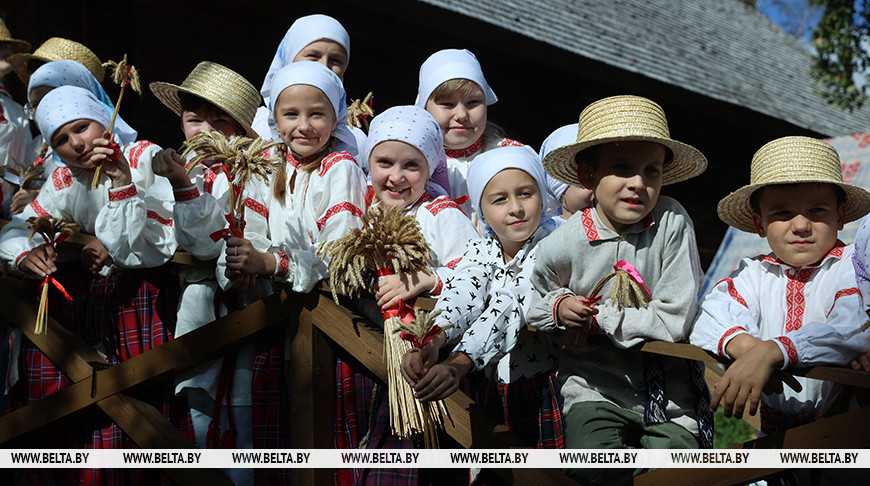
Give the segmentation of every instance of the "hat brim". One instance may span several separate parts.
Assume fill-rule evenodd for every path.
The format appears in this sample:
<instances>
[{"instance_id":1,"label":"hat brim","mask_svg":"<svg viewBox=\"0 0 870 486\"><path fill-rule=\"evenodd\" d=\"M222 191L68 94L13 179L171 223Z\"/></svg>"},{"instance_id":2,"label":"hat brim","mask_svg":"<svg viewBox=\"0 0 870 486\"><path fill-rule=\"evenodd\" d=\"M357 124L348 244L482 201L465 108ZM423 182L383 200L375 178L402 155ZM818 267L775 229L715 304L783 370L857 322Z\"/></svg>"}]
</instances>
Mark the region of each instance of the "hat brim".
<instances>
[{"instance_id":1,"label":"hat brim","mask_svg":"<svg viewBox=\"0 0 870 486\"><path fill-rule=\"evenodd\" d=\"M721 220L727 224L745 232L753 233L757 232L751 215L753 211L750 202L751 195L760 188L772 185L815 183L835 184L846 193L846 223L859 219L870 212L870 193L862 188L846 183L833 182L829 180L796 180L771 183L761 183L744 186L721 200L717 206L717 212Z\"/></svg>"},{"instance_id":2,"label":"hat brim","mask_svg":"<svg viewBox=\"0 0 870 486\"><path fill-rule=\"evenodd\" d=\"M29 53L32 47L30 43L26 41L22 40L9 38L10 39L0 39L0 44L4 43L12 45L13 50L13 54L25 53Z\"/></svg>"},{"instance_id":3,"label":"hat brim","mask_svg":"<svg viewBox=\"0 0 870 486\"><path fill-rule=\"evenodd\" d=\"M707 159L700 151L689 145L675 140L656 137L642 136L617 136L579 142L554 149L545 157L543 163L546 171L556 179L571 185L583 187L582 182L578 179L576 156L580 151L599 145L615 142L623 142L638 141L658 143L670 149L673 154L673 159L664 166L662 176L662 185L666 185L684 181L697 176L704 172L707 166Z\"/></svg>"},{"instance_id":4,"label":"hat brim","mask_svg":"<svg viewBox=\"0 0 870 486\"><path fill-rule=\"evenodd\" d=\"M179 116L183 113L180 100L178 93L183 92L199 97L216 106L233 118L238 123L243 127L248 137L255 138L259 137L251 125L241 120L234 113L232 108L227 106L219 101L205 97L202 93L195 92L174 84L163 82L151 82L149 87L155 96L166 106Z\"/></svg>"},{"instance_id":5,"label":"hat brim","mask_svg":"<svg viewBox=\"0 0 870 486\"><path fill-rule=\"evenodd\" d=\"M34 59L39 60L45 63L52 62L51 59L27 53L20 53L9 56L8 61L16 72L20 80L26 85L28 84L29 80L28 63Z\"/></svg>"}]
</instances>

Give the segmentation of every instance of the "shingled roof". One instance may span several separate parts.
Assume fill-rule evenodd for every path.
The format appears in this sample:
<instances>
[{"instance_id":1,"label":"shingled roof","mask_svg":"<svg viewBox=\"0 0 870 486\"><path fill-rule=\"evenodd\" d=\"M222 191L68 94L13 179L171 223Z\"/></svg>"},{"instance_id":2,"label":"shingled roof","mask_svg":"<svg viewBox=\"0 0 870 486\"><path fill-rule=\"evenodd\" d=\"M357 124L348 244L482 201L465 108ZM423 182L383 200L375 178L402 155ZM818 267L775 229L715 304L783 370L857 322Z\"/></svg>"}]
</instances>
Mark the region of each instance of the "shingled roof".
<instances>
[{"instance_id":1,"label":"shingled roof","mask_svg":"<svg viewBox=\"0 0 870 486\"><path fill-rule=\"evenodd\" d=\"M773 23L752 5L740 0L629 0L591 1L539 0L532 2L521 0L421 0L426 3L477 19L587 58L789 122L797 126L829 136L870 131L870 105L850 113L830 107L817 93L809 72L813 55L794 38Z\"/></svg>"}]
</instances>

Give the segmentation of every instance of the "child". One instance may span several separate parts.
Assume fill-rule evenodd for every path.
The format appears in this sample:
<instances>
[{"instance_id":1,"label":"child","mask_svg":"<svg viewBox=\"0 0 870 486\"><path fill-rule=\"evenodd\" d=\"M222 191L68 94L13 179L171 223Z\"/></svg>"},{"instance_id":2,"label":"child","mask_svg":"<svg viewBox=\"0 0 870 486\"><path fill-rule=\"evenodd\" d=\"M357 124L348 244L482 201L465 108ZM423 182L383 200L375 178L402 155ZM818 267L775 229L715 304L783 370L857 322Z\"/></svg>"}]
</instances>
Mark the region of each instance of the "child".
<instances>
[{"instance_id":1,"label":"child","mask_svg":"<svg viewBox=\"0 0 870 486\"><path fill-rule=\"evenodd\" d=\"M503 137L500 128L487 121L487 107L498 99L486 81L479 63L474 54L467 50L445 49L430 56L420 67L418 91L415 105L432 113L442 130L447 158L447 175L438 167L433 180L447 190L454 200L468 196L466 176L470 164L478 154L499 146L522 145L517 142ZM463 210L471 216L471 203L464 202Z\"/></svg>"},{"instance_id":2,"label":"child","mask_svg":"<svg viewBox=\"0 0 870 486\"><path fill-rule=\"evenodd\" d=\"M632 96L618 96L593 102L580 114L577 142L551 151L543 161L548 174L565 183L593 188L593 205L566 222L539 245L532 281L534 289L528 323L543 331L569 330L575 333L600 334L599 345L581 355L565 351L558 357L566 424L565 448L599 449L632 447L659 448L697 448L699 428L706 446L712 444L712 422L695 423L706 407L699 404L706 398L703 369L692 362L644 354L634 346L649 340L680 341L688 336L701 283L701 270L691 220L676 200L659 196L661 186L692 178L706 169L706 158L694 148L670 138L664 111L649 99ZM598 281L611 272L621 259L636 267L652 297L647 308L628 308L608 299L597 308L587 300ZM619 485L641 471L580 469L567 471L578 480ZM609 283L601 294L610 292Z\"/></svg>"},{"instance_id":3,"label":"child","mask_svg":"<svg viewBox=\"0 0 870 486\"><path fill-rule=\"evenodd\" d=\"M529 332L525 327L530 279L538 243L555 229L553 219L542 216L547 205L546 175L536 154L529 147L504 147L494 149L477 158L468 173L469 190L475 210L487 225L486 238L470 243L452 278L448 279L435 309L443 311L435 320L440 327L453 324L422 349L422 360L416 350L405 355L403 373L421 400L443 399L456 391L460 379L474 369L487 369L497 395L486 406L505 424L536 447L559 448L564 447L560 386L556 378L557 352L548 334ZM432 366L437 360L439 347L457 342L453 352L444 362Z\"/></svg>"},{"instance_id":4,"label":"child","mask_svg":"<svg viewBox=\"0 0 870 486\"><path fill-rule=\"evenodd\" d=\"M412 106L397 106L384 111L372 120L364 152L369 161L373 198L372 208L397 207L416 218L425 241L432 252L428 269L415 272L381 277L375 284L375 298L381 310L397 306L399 300L408 301L420 295L438 295L442 290L444 282L450 279L465 250L467 241L477 238L477 233L471 222L453 201L430 178L437 164L444 161L443 139L438 124L426 110ZM357 423L370 424L366 433L367 441L362 447L374 449L412 448L412 441L395 436L390 432L387 394L384 386L377 387L372 401L374 382L361 373L355 373L344 361L338 365L339 390L338 405L341 409L337 421L337 448L356 448L360 446L360 438L354 423L346 417L355 415ZM415 481L420 471L412 469L398 471L356 470L355 484L370 484L384 479L383 475ZM372 403L372 409L355 407L354 403ZM353 382L354 386L341 386Z\"/></svg>"},{"instance_id":5,"label":"child","mask_svg":"<svg viewBox=\"0 0 870 486\"><path fill-rule=\"evenodd\" d=\"M843 183L840 161L836 150L825 142L805 137L785 137L770 142L756 152L752 160L751 183L720 201L717 212L723 221L743 231L753 231L766 238L772 250L772 254L744 259L736 271L715 286L703 300L691 337L691 343L734 361L714 389L710 409L715 410L721 401L726 416L741 416L745 410L754 416L760 401L762 433L770 434L816 420L833 407L839 386L831 382L795 377L800 387L783 387L775 371L824 364L845 365L870 347L870 334L859 329L866 320L851 259L853 247L844 245L836 236L845 223L856 219L870 211L870 193L861 188Z\"/></svg>"},{"instance_id":6,"label":"child","mask_svg":"<svg viewBox=\"0 0 870 486\"><path fill-rule=\"evenodd\" d=\"M29 52L30 44L25 41L13 38L4 22L0 18L0 171L7 170L11 172L17 168L17 164L26 164L26 150L31 138L29 121L22 106L15 101L5 87L4 78L14 70L8 59L16 53ZM0 203L4 203L0 214L7 218L13 211L9 208L14 191L14 186L4 178L0 178Z\"/></svg>"},{"instance_id":7,"label":"child","mask_svg":"<svg viewBox=\"0 0 870 486\"><path fill-rule=\"evenodd\" d=\"M870 233L870 217L865 216L862 220L855 237L854 250L852 260L857 280L857 287L860 293L862 302L861 307L865 313L862 317L866 316L870 320L870 313L867 312L870 307L870 267ZM849 363L854 370L870 371L870 349Z\"/></svg>"},{"instance_id":8,"label":"child","mask_svg":"<svg viewBox=\"0 0 870 486\"><path fill-rule=\"evenodd\" d=\"M154 172L169 179L175 195L174 215L179 245L198 259L198 263L181 269L182 294L178 309L177 335L183 335L271 293L271 288L266 281L258 282L257 289L243 293L226 292L218 287L216 276L216 260L223 251L223 241L210 235L220 234L227 226L226 214L230 213L229 188L231 183L221 165L210 159L199 163L188 174L187 165L173 149L166 149L155 155ZM256 345L252 342L221 358L202 365L179 376L175 388L177 394L187 396L198 444L203 448L219 447L216 439L232 428L236 434L236 444L223 443L219 446L234 448L250 448L254 446L252 418L252 382ZM179 86L164 82L153 82L148 86L161 102L180 117L182 131L187 141L204 131L218 131L228 138L239 136L257 137L250 125L261 97L256 89L238 73L216 63L201 61ZM256 471L249 469L231 469L226 471L235 483L254 483ZM246 212L247 233L267 226L266 216L255 211ZM247 189L244 194L253 207L263 207L269 201ZM218 393L228 393L228 407L216 399ZM226 390L228 380L232 380L232 390ZM213 440L209 441L208 433L211 428Z\"/></svg>"},{"instance_id":9,"label":"child","mask_svg":"<svg viewBox=\"0 0 870 486\"><path fill-rule=\"evenodd\" d=\"M47 40L31 54L24 53L14 54L9 60L22 82L27 86L31 74L42 64L53 61L66 60L74 60L85 66L100 84L104 81L105 71L100 60L92 51L82 44L64 38L52 37Z\"/></svg>"},{"instance_id":10,"label":"child","mask_svg":"<svg viewBox=\"0 0 870 486\"><path fill-rule=\"evenodd\" d=\"M67 286L79 311L65 316L63 323L86 342L104 353L109 364L113 365L147 351L171 339L174 325L175 295L174 279L165 268L156 268L169 260L176 248L170 210L154 198L142 196L148 188L142 182L153 178L134 176L137 171L151 171L150 160L160 147L144 141L125 146L118 151L110 146L111 137L107 130L111 116L91 92L74 86L62 86L48 93L42 101L36 120L44 137L66 165L54 171L38 197L0 232L0 257L31 278L51 275L63 283L70 283L64 276L81 279L48 244L44 244L37 238L30 240L27 218L34 216L64 217L78 224L84 232L95 233L107 255L82 255L86 265L105 276L91 279L89 288L79 289L77 285ZM10 402L13 407L24 406L66 386L66 381L48 360L28 342L21 351L24 386ZM89 448L118 448L135 446L116 425L86 420L74 423L64 439L74 442L76 437L91 435ZM150 398L185 433L190 423L184 406L172 398L171 388L158 387L156 395ZM146 473L119 469L88 471L85 482L101 483L110 480L126 484L145 481ZM93 169L96 163L102 164L103 175L96 190L92 189ZM59 295L54 294L55 308L71 307Z\"/></svg>"},{"instance_id":11,"label":"child","mask_svg":"<svg viewBox=\"0 0 870 486\"><path fill-rule=\"evenodd\" d=\"M575 213L589 206L592 202L592 191L586 188L566 184L552 177L547 177L547 184L551 197L551 205L556 208L548 208L547 214L560 215L554 221L560 225ZM548 153L554 149L570 144L576 141L578 129L577 123L561 127L549 135L543 143L540 152L541 162Z\"/></svg>"}]
</instances>

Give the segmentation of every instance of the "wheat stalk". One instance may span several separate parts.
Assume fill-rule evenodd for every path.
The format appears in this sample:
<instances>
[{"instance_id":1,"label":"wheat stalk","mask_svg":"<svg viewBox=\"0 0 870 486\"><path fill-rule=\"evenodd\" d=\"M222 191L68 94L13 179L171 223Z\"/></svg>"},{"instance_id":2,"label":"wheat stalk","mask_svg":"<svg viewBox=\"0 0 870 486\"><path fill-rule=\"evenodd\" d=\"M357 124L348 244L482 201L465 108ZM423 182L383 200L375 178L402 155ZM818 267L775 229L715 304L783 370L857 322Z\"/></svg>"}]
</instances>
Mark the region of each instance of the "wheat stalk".
<instances>
[{"instance_id":1,"label":"wheat stalk","mask_svg":"<svg viewBox=\"0 0 870 486\"><path fill-rule=\"evenodd\" d=\"M31 231L28 239L32 239L35 234L39 233L47 244L54 246L61 241L70 235L80 231L80 226L64 218L58 219L46 217L29 217L27 222ZM41 287L41 292L36 320L34 328L34 334L45 334L47 331L47 302L49 285L49 281L53 279L47 274Z\"/></svg>"},{"instance_id":2,"label":"wheat stalk","mask_svg":"<svg viewBox=\"0 0 870 486\"><path fill-rule=\"evenodd\" d=\"M362 128L364 122L366 130L369 128L367 118L374 116L374 112L371 103L373 96L372 92L369 92L363 100L358 99L354 100L348 108L348 116L347 125Z\"/></svg>"},{"instance_id":3,"label":"wheat stalk","mask_svg":"<svg viewBox=\"0 0 870 486\"><path fill-rule=\"evenodd\" d=\"M103 67L112 71L112 81L121 87L118 99L115 105L108 132L111 134L117 117L119 112L121 102L127 86L130 85L135 92L142 96L142 90L138 72L135 67L127 63L127 55L125 54L120 62L110 61L103 63ZM102 164L96 165L94 176L92 183L92 188L96 189L98 187L101 171Z\"/></svg>"}]
</instances>

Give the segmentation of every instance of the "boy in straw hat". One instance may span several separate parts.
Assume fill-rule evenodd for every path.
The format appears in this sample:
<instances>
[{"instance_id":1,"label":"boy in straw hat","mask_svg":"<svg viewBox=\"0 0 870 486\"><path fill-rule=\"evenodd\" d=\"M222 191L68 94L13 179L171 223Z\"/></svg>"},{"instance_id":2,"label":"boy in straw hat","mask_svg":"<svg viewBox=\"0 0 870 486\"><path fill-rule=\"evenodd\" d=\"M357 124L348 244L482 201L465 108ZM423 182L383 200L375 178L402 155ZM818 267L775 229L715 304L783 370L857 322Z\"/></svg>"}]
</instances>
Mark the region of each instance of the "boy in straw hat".
<instances>
[{"instance_id":1,"label":"boy in straw hat","mask_svg":"<svg viewBox=\"0 0 870 486\"><path fill-rule=\"evenodd\" d=\"M155 156L154 173L167 177L173 187L175 200L173 213L179 245L196 257L201 263L184 268L181 277L184 283L178 310L177 337L215 320L228 312L268 295L271 291L262 285L252 291L237 293L221 291L215 279L216 260L222 252L223 240L219 237L215 240L209 236L218 234L228 225L224 215L230 214L229 181L220 164L210 160L199 163L188 172L187 163L172 149L166 149ZM204 448L241 448L262 447L253 435L252 410L252 373L256 372L254 365L256 344L252 343L224 358L219 358L180 376L176 386L176 393L186 395L190 403L192 420L198 444ZM244 77L221 65L210 62L200 62L180 85L163 82L154 82L148 85L157 98L181 118L181 130L188 141L202 131L217 131L228 137L239 135L257 138L251 126L260 98L259 93ZM254 471L250 469L234 469L226 472L236 484L254 484ZM265 215L252 209L246 213L247 229L267 226ZM247 191L252 208L265 207L269 202ZM236 432L236 443L218 440L228 432ZM226 404L218 398L226 395Z\"/></svg>"},{"instance_id":2,"label":"boy in straw hat","mask_svg":"<svg viewBox=\"0 0 870 486\"><path fill-rule=\"evenodd\" d=\"M87 68L101 84L105 76L105 71L99 58L87 47L77 42L58 37L54 37L47 40L31 54L25 51L12 55L9 60L22 82L27 86L31 74L42 64L53 61L66 60L75 60Z\"/></svg>"},{"instance_id":3,"label":"boy in straw hat","mask_svg":"<svg viewBox=\"0 0 870 486\"><path fill-rule=\"evenodd\" d=\"M734 361L714 390L710 406L714 411L721 401L726 416L741 416L745 409L753 416L761 402L761 432L769 434L812 421L831 409L839 386L833 383L799 377L784 388L775 371L822 364L847 364L870 347L870 334L859 330L865 319L851 258L854 247L844 245L836 236L845 223L856 219L870 211L870 192L843 182L839 156L831 144L805 137L784 137L768 143L754 154L751 166L751 182L720 201L717 212L724 222L743 231L754 232L767 239L773 253L743 259L735 272L718 283L704 299L690 339L691 343Z\"/></svg>"},{"instance_id":4,"label":"boy in straw hat","mask_svg":"<svg viewBox=\"0 0 870 486\"><path fill-rule=\"evenodd\" d=\"M12 169L16 168L16 162L25 163L27 148L31 138L28 118L22 106L14 100L10 93L5 88L4 79L13 69L9 59L13 54L30 51L30 44L22 40L14 39L2 19L0 19L0 170L7 168ZM9 217L11 213L8 203L14 192L14 185L5 179L0 179L0 202L4 202L2 213L5 217Z\"/></svg>"},{"instance_id":5,"label":"boy in straw hat","mask_svg":"<svg viewBox=\"0 0 870 486\"><path fill-rule=\"evenodd\" d=\"M605 449L633 447L656 448L695 448L712 444L712 426L706 404L707 392L703 379L703 367L692 361L643 354L636 346L648 340L681 341L688 335L701 282L701 270L692 223L682 206L671 198L659 195L661 186L686 180L705 171L707 159L695 148L671 139L663 109L648 99L632 96L621 96L602 99L586 107L580 115L577 142L553 150L543 159L544 167L551 176L570 185L592 188L594 201L540 243L532 279L534 290L528 319L531 326L548 332L563 331L559 371L564 400L566 448ZM651 294L648 304L635 308L623 305L619 299L605 299L596 306L592 292L598 281L627 261ZM580 469L566 471L576 479L598 484L622 484L641 470ZM580 355L567 348L569 344L585 340L588 334L590 343ZM611 283L600 294L608 295Z\"/></svg>"}]
</instances>

